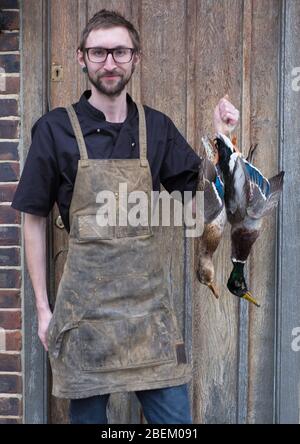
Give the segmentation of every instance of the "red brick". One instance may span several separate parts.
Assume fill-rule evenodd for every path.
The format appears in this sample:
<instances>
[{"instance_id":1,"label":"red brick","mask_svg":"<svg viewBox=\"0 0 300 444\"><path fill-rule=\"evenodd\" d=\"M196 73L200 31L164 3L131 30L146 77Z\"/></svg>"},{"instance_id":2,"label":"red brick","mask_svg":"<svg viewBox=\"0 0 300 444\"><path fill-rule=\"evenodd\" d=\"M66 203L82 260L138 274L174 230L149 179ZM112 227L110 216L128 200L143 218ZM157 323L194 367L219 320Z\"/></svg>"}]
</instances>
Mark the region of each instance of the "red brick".
<instances>
[{"instance_id":1,"label":"red brick","mask_svg":"<svg viewBox=\"0 0 300 444\"><path fill-rule=\"evenodd\" d=\"M20 245L21 240L20 235L21 235L19 227L10 227L0 226L0 246L19 245Z\"/></svg>"},{"instance_id":2,"label":"red brick","mask_svg":"<svg viewBox=\"0 0 300 444\"><path fill-rule=\"evenodd\" d=\"M2 399L0 394L0 415L16 416L20 416L22 407L21 401L19 398L15 398L3 397Z\"/></svg>"},{"instance_id":3,"label":"red brick","mask_svg":"<svg viewBox=\"0 0 300 444\"><path fill-rule=\"evenodd\" d=\"M17 11L7 11L3 10L5 11L1 11L2 23L2 29L5 30L15 30L19 29L19 12Z\"/></svg>"},{"instance_id":4,"label":"red brick","mask_svg":"<svg viewBox=\"0 0 300 444\"><path fill-rule=\"evenodd\" d=\"M3 12L1 8L0 11L0 34L2 31L2 29L4 29L6 24L7 18Z\"/></svg>"},{"instance_id":5,"label":"red brick","mask_svg":"<svg viewBox=\"0 0 300 444\"><path fill-rule=\"evenodd\" d=\"M20 249L15 247L9 248L1 248L0 246L0 266L20 266Z\"/></svg>"},{"instance_id":6,"label":"red brick","mask_svg":"<svg viewBox=\"0 0 300 444\"><path fill-rule=\"evenodd\" d=\"M6 394L10 393L17 394L21 394L22 392L22 380L20 376L19 375L1 374L0 377L0 393L4 393Z\"/></svg>"},{"instance_id":7,"label":"red brick","mask_svg":"<svg viewBox=\"0 0 300 444\"><path fill-rule=\"evenodd\" d=\"M5 289L7 290L0 289L0 308L19 308L21 305L21 297L20 290L13 290Z\"/></svg>"},{"instance_id":8,"label":"red brick","mask_svg":"<svg viewBox=\"0 0 300 444\"><path fill-rule=\"evenodd\" d=\"M0 160L19 160L18 145L18 143L14 142L0 142ZM1 184L0 186L0 194L1 192ZM0 198L0 202L2 201Z\"/></svg>"},{"instance_id":9,"label":"red brick","mask_svg":"<svg viewBox=\"0 0 300 444\"><path fill-rule=\"evenodd\" d=\"M16 182L15 184L0 184L0 202L12 202L17 186Z\"/></svg>"},{"instance_id":10,"label":"red brick","mask_svg":"<svg viewBox=\"0 0 300 444\"><path fill-rule=\"evenodd\" d=\"M20 224L21 220L20 213L19 211L12 208L9 204L7 205L0 205L0 224Z\"/></svg>"},{"instance_id":11,"label":"red brick","mask_svg":"<svg viewBox=\"0 0 300 444\"><path fill-rule=\"evenodd\" d=\"M8 269L0 269L0 288L20 288L21 282L21 274L20 270Z\"/></svg>"},{"instance_id":12,"label":"red brick","mask_svg":"<svg viewBox=\"0 0 300 444\"><path fill-rule=\"evenodd\" d=\"M22 424L22 419L21 417L17 418L12 418L0 417L0 424Z\"/></svg>"},{"instance_id":13,"label":"red brick","mask_svg":"<svg viewBox=\"0 0 300 444\"><path fill-rule=\"evenodd\" d=\"M20 77L18 76L14 77L6 76L4 81L2 78L2 89L1 94L19 94L20 90Z\"/></svg>"},{"instance_id":14,"label":"red brick","mask_svg":"<svg viewBox=\"0 0 300 444\"><path fill-rule=\"evenodd\" d=\"M4 9L19 9L19 0L1 0L1 8Z\"/></svg>"},{"instance_id":15,"label":"red brick","mask_svg":"<svg viewBox=\"0 0 300 444\"><path fill-rule=\"evenodd\" d=\"M12 202L13 198L17 188L17 184L7 183L8 184L3 183L1 184L0 185L0 202Z\"/></svg>"},{"instance_id":16,"label":"red brick","mask_svg":"<svg viewBox=\"0 0 300 444\"><path fill-rule=\"evenodd\" d=\"M1 78L0 85L0 93L3 94L18 94L20 90L20 77L5 77L5 79L3 78Z\"/></svg>"},{"instance_id":17,"label":"red brick","mask_svg":"<svg viewBox=\"0 0 300 444\"><path fill-rule=\"evenodd\" d=\"M9 331L5 333L6 341L6 351L21 351L22 347L22 338L21 331L15 331L11 332Z\"/></svg>"},{"instance_id":18,"label":"red brick","mask_svg":"<svg viewBox=\"0 0 300 444\"><path fill-rule=\"evenodd\" d=\"M21 359L20 354L14 354L0 353L0 371L3 372L20 372L21 370Z\"/></svg>"},{"instance_id":19,"label":"red brick","mask_svg":"<svg viewBox=\"0 0 300 444\"><path fill-rule=\"evenodd\" d=\"M13 120L0 120L0 138L5 139L15 139L19 138L19 121Z\"/></svg>"},{"instance_id":20,"label":"red brick","mask_svg":"<svg viewBox=\"0 0 300 444\"><path fill-rule=\"evenodd\" d=\"M0 65L6 74L7 73L19 73L20 71L20 55L18 54L1 54L0 57Z\"/></svg>"},{"instance_id":21,"label":"red brick","mask_svg":"<svg viewBox=\"0 0 300 444\"><path fill-rule=\"evenodd\" d=\"M15 32L17 33L4 33L0 34L0 51L14 51L19 50L19 33Z\"/></svg>"},{"instance_id":22,"label":"red brick","mask_svg":"<svg viewBox=\"0 0 300 444\"><path fill-rule=\"evenodd\" d=\"M0 308L0 323L1 327L5 329L10 330L20 329L21 327L21 310L11 311L1 310Z\"/></svg>"},{"instance_id":23,"label":"red brick","mask_svg":"<svg viewBox=\"0 0 300 444\"><path fill-rule=\"evenodd\" d=\"M5 182L16 181L19 179L20 173L20 166L18 162L2 162L4 163L0 163L0 182Z\"/></svg>"},{"instance_id":24,"label":"red brick","mask_svg":"<svg viewBox=\"0 0 300 444\"><path fill-rule=\"evenodd\" d=\"M0 205L0 224L20 224L21 222L21 217L20 212L16 210L9 205Z\"/></svg>"},{"instance_id":25,"label":"red brick","mask_svg":"<svg viewBox=\"0 0 300 444\"><path fill-rule=\"evenodd\" d=\"M19 115L18 104L17 100L15 99L0 99L0 117L18 116Z\"/></svg>"}]
</instances>

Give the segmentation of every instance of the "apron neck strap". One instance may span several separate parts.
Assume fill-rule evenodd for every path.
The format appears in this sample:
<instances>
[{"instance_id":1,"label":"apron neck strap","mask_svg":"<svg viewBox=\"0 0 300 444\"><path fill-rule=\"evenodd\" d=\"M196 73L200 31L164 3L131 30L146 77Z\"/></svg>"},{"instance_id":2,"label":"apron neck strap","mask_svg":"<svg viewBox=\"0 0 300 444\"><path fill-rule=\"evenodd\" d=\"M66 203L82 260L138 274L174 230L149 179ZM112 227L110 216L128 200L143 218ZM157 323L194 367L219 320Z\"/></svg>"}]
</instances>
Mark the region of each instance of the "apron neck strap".
<instances>
[{"instance_id":1,"label":"apron neck strap","mask_svg":"<svg viewBox=\"0 0 300 444\"><path fill-rule=\"evenodd\" d=\"M66 108L66 109L72 125L78 145L80 153L80 158L82 162L82 166L89 166L89 160L86 146L82 132L74 107L72 105ZM140 163L142 167L148 167L147 154L147 143L146 124L145 113L144 108L142 104L136 103L138 109L139 119L139 137L140 159Z\"/></svg>"},{"instance_id":2,"label":"apron neck strap","mask_svg":"<svg viewBox=\"0 0 300 444\"><path fill-rule=\"evenodd\" d=\"M146 167L147 167L148 164L147 159L147 143L146 124L145 113L143 105L139 103L136 103L138 109L139 119L139 140L140 158L140 162L141 166Z\"/></svg>"},{"instance_id":3,"label":"apron neck strap","mask_svg":"<svg viewBox=\"0 0 300 444\"><path fill-rule=\"evenodd\" d=\"M66 108L66 109L70 119L79 149L80 153L80 158L83 162L82 161L82 166L88 166L89 162L88 161L88 156L86 146L82 132L77 115L76 114L74 107L72 105Z\"/></svg>"}]
</instances>

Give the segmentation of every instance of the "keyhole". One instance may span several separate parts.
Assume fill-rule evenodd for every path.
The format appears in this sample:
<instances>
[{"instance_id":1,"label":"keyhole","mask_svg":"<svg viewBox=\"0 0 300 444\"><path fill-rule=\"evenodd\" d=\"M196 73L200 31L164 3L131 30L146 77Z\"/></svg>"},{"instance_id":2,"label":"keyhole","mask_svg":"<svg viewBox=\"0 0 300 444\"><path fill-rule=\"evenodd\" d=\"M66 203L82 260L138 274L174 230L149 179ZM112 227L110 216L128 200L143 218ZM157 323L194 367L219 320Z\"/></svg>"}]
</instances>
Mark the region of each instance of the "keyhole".
<instances>
[{"instance_id":1,"label":"keyhole","mask_svg":"<svg viewBox=\"0 0 300 444\"><path fill-rule=\"evenodd\" d=\"M62 66L53 64L52 68L51 77L53 81L62 81L63 79L63 70Z\"/></svg>"}]
</instances>

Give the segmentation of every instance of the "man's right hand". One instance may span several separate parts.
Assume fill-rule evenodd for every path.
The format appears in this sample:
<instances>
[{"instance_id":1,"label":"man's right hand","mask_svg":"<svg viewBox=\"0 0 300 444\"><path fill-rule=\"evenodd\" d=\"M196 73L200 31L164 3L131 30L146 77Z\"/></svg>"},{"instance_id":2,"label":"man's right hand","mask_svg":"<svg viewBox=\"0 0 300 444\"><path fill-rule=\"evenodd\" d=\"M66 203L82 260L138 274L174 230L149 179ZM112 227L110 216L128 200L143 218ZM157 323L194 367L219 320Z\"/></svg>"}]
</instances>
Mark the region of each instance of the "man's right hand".
<instances>
[{"instance_id":1,"label":"man's right hand","mask_svg":"<svg viewBox=\"0 0 300 444\"><path fill-rule=\"evenodd\" d=\"M53 315L50 309L46 309L45 311L40 310L38 313L38 335L46 351L48 351L47 335L49 324Z\"/></svg>"}]
</instances>

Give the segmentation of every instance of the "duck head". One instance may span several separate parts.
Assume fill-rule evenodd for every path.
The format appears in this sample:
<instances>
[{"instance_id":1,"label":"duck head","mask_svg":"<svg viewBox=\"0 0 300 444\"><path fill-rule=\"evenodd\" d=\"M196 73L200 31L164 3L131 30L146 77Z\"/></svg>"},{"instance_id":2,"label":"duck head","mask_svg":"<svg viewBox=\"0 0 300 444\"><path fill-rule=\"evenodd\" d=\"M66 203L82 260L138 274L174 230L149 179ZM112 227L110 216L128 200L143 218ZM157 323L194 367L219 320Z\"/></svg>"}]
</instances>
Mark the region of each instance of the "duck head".
<instances>
[{"instance_id":1,"label":"duck head","mask_svg":"<svg viewBox=\"0 0 300 444\"><path fill-rule=\"evenodd\" d=\"M208 257L201 257L200 255L199 262L197 269L197 277L200 282L201 283L207 286L212 292L214 296L218 299L219 297L219 290L217 286L214 281L214 268L212 260Z\"/></svg>"},{"instance_id":2,"label":"duck head","mask_svg":"<svg viewBox=\"0 0 300 444\"><path fill-rule=\"evenodd\" d=\"M244 263L237 261L233 261L233 269L228 280L227 285L228 290L234 295L243 298L252 303L258 307L260 307L257 301L256 301L248 290L245 279L244 274Z\"/></svg>"}]
</instances>

